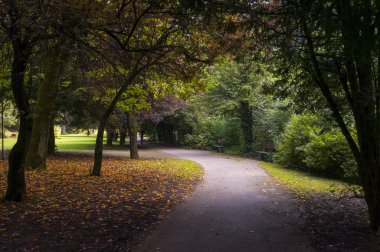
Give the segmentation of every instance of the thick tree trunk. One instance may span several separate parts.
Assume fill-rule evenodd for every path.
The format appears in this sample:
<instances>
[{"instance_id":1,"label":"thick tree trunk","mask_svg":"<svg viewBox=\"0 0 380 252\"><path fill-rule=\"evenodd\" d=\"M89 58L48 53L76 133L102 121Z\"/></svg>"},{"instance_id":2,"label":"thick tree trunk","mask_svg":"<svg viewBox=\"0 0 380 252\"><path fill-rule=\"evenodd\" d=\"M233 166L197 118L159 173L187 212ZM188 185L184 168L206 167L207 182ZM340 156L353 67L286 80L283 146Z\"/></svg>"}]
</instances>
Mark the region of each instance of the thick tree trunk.
<instances>
[{"instance_id":1,"label":"thick tree trunk","mask_svg":"<svg viewBox=\"0 0 380 252\"><path fill-rule=\"evenodd\" d=\"M302 23L309 52L312 66L312 76L318 85L328 104L336 121L347 141L357 162L358 170L361 180L369 212L371 229L378 233L380 222L380 132L380 121L378 108L377 104L380 98L379 87L376 87L376 79L372 75L371 36L369 31L365 29L359 30L354 30L361 26L352 26L353 18L353 10L350 1L341 1L341 7L338 14L343 17L342 38L345 60L346 74L345 78L341 78L341 83L354 117L357 134L358 144L356 143L347 126L340 112L339 107L321 69L314 47L314 43L307 22L307 18L303 17ZM359 18L368 23L362 27L370 28L368 16L365 15ZM357 35L361 32L361 36Z\"/></svg>"},{"instance_id":2,"label":"thick tree trunk","mask_svg":"<svg viewBox=\"0 0 380 252\"><path fill-rule=\"evenodd\" d=\"M11 86L15 102L20 116L19 121L20 121L19 132L16 144L15 144L10 152L8 159L9 160L8 181L7 190L5 199L11 201L20 201L27 197L25 178L25 159L32 127L32 121L30 107L24 88L24 82L25 72L29 56L30 56L30 51L26 46L21 43L13 42L13 52L14 52L12 65L11 78Z\"/></svg>"},{"instance_id":3,"label":"thick tree trunk","mask_svg":"<svg viewBox=\"0 0 380 252\"><path fill-rule=\"evenodd\" d=\"M58 41L54 48L51 49L46 59L46 66L44 72L44 79L38 90L36 104L34 105L32 135L31 136L30 143L26 159L26 167L31 169L42 168L46 168L47 147L48 147L49 134L50 124L53 112L55 102L59 88L59 84L69 57L67 46L68 40L65 38L61 38L62 41Z\"/></svg>"},{"instance_id":4,"label":"thick tree trunk","mask_svg":"<svg viewBox=\"0 0 380 252\"><path fill-rule=\"evenodd\" d=\"M127 112L128 122L129 131L130 139L130 158L133 159L139 159L139 157L137 143L138 142L137 137L138 130L136 117L134 113L132 112Z\"/></svg>"},{"instance_id":5,"label":"thick tree trunk","mask_svg":"<svg viewBox=\"0 0 380 252\"><path fill-rule=\"evenodd\" d=\"M253 137L253 120L252 109L247 101L241 101L240 103L241 123L241 127L243 134L244 139L243 148L243 152L248 154L253 152L253 142L254 144Z\"/></svg>"},{"instance_id":6,"label":"thick tree trunk","mask_svg":"<svg viewBox=\"0 0 380 252\"><path fill-rule=\"evenodd\" d=\"M55 139L54 122L54 118L53 118L50 123L49 135L48 146L47 152L48 156L55 155L56 150Z\"/></svg>"}]
</instances>

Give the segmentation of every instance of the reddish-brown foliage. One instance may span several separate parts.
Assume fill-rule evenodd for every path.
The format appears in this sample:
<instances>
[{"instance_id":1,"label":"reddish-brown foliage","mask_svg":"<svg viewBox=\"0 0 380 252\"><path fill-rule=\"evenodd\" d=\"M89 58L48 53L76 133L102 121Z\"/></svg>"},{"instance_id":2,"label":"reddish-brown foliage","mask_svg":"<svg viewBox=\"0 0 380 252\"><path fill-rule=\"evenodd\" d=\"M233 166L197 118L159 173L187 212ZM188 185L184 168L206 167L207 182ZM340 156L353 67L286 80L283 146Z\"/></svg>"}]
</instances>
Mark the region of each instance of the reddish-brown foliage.
<instances>
[{"instance_id":1,"label":"reddish-brown foliage","mask_svg":"<svg viewBox=\"0 0 380 252\"><path fill-rule=\"evenodd\" d=\"M17 250L58 251L96 250L128 250L137 236L151 224L156 222L163 218L175 202L182 198L191 190L194 183L200 179L200 173L179 172L182 161L174 160L136 160L109 158L104 159L104 169L101 177L88 176L92 161L91 157L77 156L60 156L48 160L48 169L44 171L26 171L26 177L28 184L28 200L19 203L0 201L0 251ZM0 189L3 193L6 188L6 162L1 162Z\"/></svg>"}]
</instances>

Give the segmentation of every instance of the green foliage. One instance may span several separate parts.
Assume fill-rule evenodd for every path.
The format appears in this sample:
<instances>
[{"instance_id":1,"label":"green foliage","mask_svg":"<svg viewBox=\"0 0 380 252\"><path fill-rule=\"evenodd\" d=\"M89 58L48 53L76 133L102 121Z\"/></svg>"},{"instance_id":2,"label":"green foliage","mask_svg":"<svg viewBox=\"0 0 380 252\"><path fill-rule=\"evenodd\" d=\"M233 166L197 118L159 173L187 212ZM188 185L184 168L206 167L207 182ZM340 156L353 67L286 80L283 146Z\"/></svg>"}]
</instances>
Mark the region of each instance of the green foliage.
<instances>
[{"instance_id":1,"label":"green foliage","mask_svg":"<svg viewBox=\"0 0 380 252\"><path fill-rule=\"evenodd\" d=\"M252 62L248 59L246 59L241 62L231 61L223 61L206 69L205 74L205 80L210 83L211 87L205 98L210 102L209 106L215 114L231 114L235 116L239 116L240 106L241 102L248 102L250 107L260 107L265 100L265 98L261 93L261 86L265 84L271 80L269 73L265 72L263 67L256 62Z\"/></svg>"},{"instance_id":2,"label":"green foliage","mask_svg":"<svg viewBox=\"0 0 380 252\"><path fill-rule=\"evenodd\" d=\"M18 119L15 115L15 109L13 103L9 100L5 100L4 105L4 127L7 129L12 131L17 130L18 123Z\"/></svg>"},{"instance_id":3,"label":"green foliage","mask_svg":"<svg viewBox=\"0 0 380 252\"><path fill-rule=\"evenodd\" d=\"M252 154L254 145L254 138L258 138L256 134L261 134L260 126L260 122L265 115L265 109L269 100L261 93L262 86L272 81L271 76L265 69L263 65L252 61L248 56L238 61L230 61L225 59L214 65L209 67L205 71L203 81L208 83L208 91L204 94L193 97L188 107L192 107L194 113L190 114L190 117L196 117L194 120L194 135L186 137L185 144L196 148L201 148L212 147L212 145L221 144L233 151L248 155ZM265 132L265 125L262 127Z\"/></svg>"},{"instance_id":4,"label":"green foliage","mask_svg":"<svg viewBox=\"0 0 380 252\"><path fill-rule=\"evenodd\" d=\"M307 166L312 171L339 178L343 178L352 181L358 181L356 169L356 163L346 140L340 131L340 130L335 128L335 129L315 137L305 146L304 150L306 155L305 162Z\"/></svg>"},{"instance_id":5,"label":"green foliage","mask_svg":"<svg viewBox=\"0 0 380 252\"><path fill-rule=\"evenodd\" d=\"M279 144L278 151L275 156L277 161L284 166L297 169L304 169L317 174L338 178L342 178L353 181L357 181L357 175L355 171L356 165L354 158L346 141L340 130L324 121L320 116L308 114L302 115L294 115L286 127Z\"/></svg>"},{"instance_id":6,"label":"green foliage","mask_svg":"<svg viewBox=\"0 0 380 252\"><path fill-rule=\"evenodd\" d=\"M255 120L253 126L253 132L255 140L255 150L264 150L267 144L274 144L278 142L281 135L284 131L286 125L293 113L292 109L288 108L287 103L280 101L276 101L270 103L268 102L266 107L263 108L254 112L254 116Z\"/></svg>"},{"instance_id":7,"label":"green foliage","mask_svg":"<svg viewBox=\"0 0 380 252\"><path fill-rule=\"evenodd\" d=\"M127 89L123 94L121 101L118 104L118 108L122 109L122 111L138 111L142 109L147 109L151 106L150 105L147 101L148 93L142 86L138 85L132 85L127 88ZM111 93L115 91L107 91ZM110 98L113 95L109 95Z\"/></svg>"},{"instance_id":8,"label":"green foliage","mask_svg":"<svg viewBox=\"0 0 380 252\"><path fill-rule=\"evenodd\" d=\"M239 122L236 120L228 120L222 117L211 117L199 122L199 123L197 131L192 134L186 135L184 139L184 144L189 147L201 149L207 149L215 145L222 145L229 149L234 150L240 150L242 143L242 134L239 128Z\"/></svg>"}]
</instances>

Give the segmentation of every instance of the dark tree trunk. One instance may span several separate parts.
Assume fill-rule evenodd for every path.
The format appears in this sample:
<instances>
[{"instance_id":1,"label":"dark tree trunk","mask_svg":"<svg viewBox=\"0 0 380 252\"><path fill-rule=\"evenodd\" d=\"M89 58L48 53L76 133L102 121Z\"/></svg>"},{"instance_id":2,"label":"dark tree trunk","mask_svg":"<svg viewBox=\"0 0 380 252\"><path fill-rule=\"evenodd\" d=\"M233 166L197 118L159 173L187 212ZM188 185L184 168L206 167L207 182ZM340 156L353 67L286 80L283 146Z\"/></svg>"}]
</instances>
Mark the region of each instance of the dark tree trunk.
<instances>
[{"instance_id":1,"label":"dark tree trunk","mask_svg":"<svg viewBox=\"0 0 380 252\"><path fill-rule=\"evenodd\" d=\"M130 158L133 159L139 159L138 149L137 144L137 135L138 131L137 126L137 122L135 114L132 112L127 112L128 122L129 131L130 139Z\"/></svg>"},{"instance_id":2,"label":"dark tree trunk","mask_svg":"<svg viewBox=\"0 0 380 252\"><path fill-rule=\"evenodd\" d=\"M103 141L105 126L108 119L114 110L118 101L119 101L122 95L138 74L141 70L140 71L134 70L133 69L127 77L126 80L115 96L112 101L103 114L101 118L99 123L98 130L95 147L94 160L94 164L93 168L90 175L99 176L101 175L102 156L103 146Z\"/></svg>"},{"instance_id":3,"label":"dark tree trunk","mask_svg":"<svg viewBox=\"0 0 380 252\"><path fill-rule=\"evenodd\" d=\"M55 154L56 150L55 139L54 120L54 118L53 118L50 123L49 135L48 146L47 152L48 156L56 155Z\"/></svg>"},{"instance_id":4,"label":"dark tree trunk","mask_svg":"<svg viewBox=\"0 0 380 252\"><path fill-rule=\"evenodd\" d=\"M153 142L158 142L157 137L157 126L156 124L154 129L153 136Z\"/></svg>"},{"instance_id":5,"label":"dark tree trunk","mask_svg":"<svg viewBox=\"0 0 380 252\"><path fill-rule=\"evenodd\" d=\"M116 143L119 137L118 131L115 130L114 133L114 140Z\"/></svg>"},{"instance_id":6,"label":"dark tree trunk","mask_svg":"<svg viewBox=\"0 0 380 252\"><path fill-rule=\"evenodd\" d=\"M112 108L109 107L106 111L101 118L99 123L95 147L94 161L94 165L92 171L91 170L91 175L96 176L100 176L101 174L102 155L103 147L103 141L105 126L108 118L112 112Z\"/></svg>"},{"instance_id":7,"label":"dark tree trunk","mask_svg":"<svg viewBox=\"0 0 380 252\"><path fill-rule=\"evenodd\" d=\"M4 145L4 135L5 137L4 132L4 103L5 97L2 97L1 104L1 133L2 143L1 152L2 160L5 160Z\"/></svg>"},{"instance_id":8,"label":"dark tree trunk","mask_svg":"<svg viewBox=\"0 0 380 252\"><path fill-rule=\"evenodd\" d=\"M142 131L140 133L140 143L143 144L144 140L144 133L146 132Z\"/></svg>"},{"instance_id":9,"label":"dark tree trunk","mask_svg":"<svg viewBox=\"0 0 380 252\"><path fill-rule=\"evenodd\" d=\"M25 72L29 56L30 56L30 51L27 46L19 42L13 41L13 52L14 52L12 65L11 78L11 86L15 102L20 116L19 121L20 121L19 132L16 144L15 144L10 152L8 159L9 160L8 181L7 190L5 199L11 201L20 201L27 197L25 178L25 162L26 154L29 144L29 140L32 127L32 121L29 101L26 95L24 87L24 82Z\"/></svg>"},{"instance_id":10,"label":"dark tree trunk","mask_svg":"<svg viewBox=\"0 0 380 252\"><path fill-rule=\"evenodd\" d=\"M253 120L252 109L248 102L246 101L241 101L240 103L241 123L241 127L243 134L244 140L243 145L243 149L244 153L252 153L253 149L253 142L254 144L253 137Z\"/></svg>"},{"instance_id":11,"label":"dark tree trunk","mask_svg":"<svg viewBox=\"0 0 380 252\"><path fill-rule=\"evenodd\" d=\"M304 31L311 62L311 74L315 81L318 85L332 112L333 117L340 128L348 143L356 160L359 174L363 188L365 197L368 207L371 229L376 232L379 230L380 220L380 125L379 103L380 95L379 79L372 75L371 38L372 34L369 30L365 29L358 31L358 27L365 27L369 28L370 19L366 15L358 17L364 22L369 22L364 26L352 25L353 19L353 7L349 1L340 1L341 7L338 14L343 17L342 28L342 38L345 60L344 64L347 72L340 72L344 76L340 80L355 121L355 126L357 134L358 144L356 143L345 122L329 85L321 69L317 56L314 42L307 21L308 19L300 13L302 23L302 27ZM357 35L361 32L361 36Z\"/></svg>"},{"instance_id":12,"label":"dark tree trunk","mask_svg":"<svg viewBox=\"0 0 380 252\"><path fill-rule=\"evenodd\" d=\"M114 130L110 129L108 129L106 130L107 138L106 144L110 146L111 146L114 138Z\"/></svg>"},{"instance_id":13,"label":"dark tree trunk","mask_svg":"<svg viewBox=\"0 0 380 252\"><path fill-rule=\"evenodd\" d=\"M120 143L119 141L120 146L121 146L125 145L126 133L124 129L123 129L121 130L120 131Z\"/></svg>"},{"instance_id":14,"label":"dark tree trunk","mask_svg":"<svg viewBox=\"0 0 380 252\"><path fill-rule=\"evenodd\" d=\"M38 89L36 105L34 105L32 135L31 136L30 143L26 159L26 167L31 169L42 168L46 168L46 159L48 150L49 132L50 126L53 116L53 111L55 102L59 88L59 84L69 57L67 46L68 40L65 38L61 38L61 41L58 41L54 48L50 50L49 54L46 58L46 67L44 71L44 80Z\"/></svg>"}]
</instances>

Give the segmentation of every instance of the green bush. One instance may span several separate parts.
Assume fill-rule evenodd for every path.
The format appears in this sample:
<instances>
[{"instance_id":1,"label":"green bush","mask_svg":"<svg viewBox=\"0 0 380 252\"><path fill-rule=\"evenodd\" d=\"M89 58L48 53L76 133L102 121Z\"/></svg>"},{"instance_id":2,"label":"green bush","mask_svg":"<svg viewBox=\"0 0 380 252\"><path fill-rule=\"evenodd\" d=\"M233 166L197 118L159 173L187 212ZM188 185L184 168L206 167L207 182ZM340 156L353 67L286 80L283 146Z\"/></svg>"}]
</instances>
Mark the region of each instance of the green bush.
<instances>
[{"instance_id":1,"label":"green bush","mask_svg":"<svg viewBox=\"0 0 380 252\"><path fill-rule=\"evenodd\" d=\"M340 178L353 181L357 181L356 164L348 144L339 129L330 125L326 125L326 122L322 121L320 117L315 115L294 115L289 122L280 140L276 157L277 162L288 167L307 170L317 174L336 178Z\"/></svg>"},{"instance_id":2,"label":"green bush","mask_svg":"<svg viewBox=\"0 0 380 252\"><path fill-rule=\"evenodd\" d=\"M300 169L306 167L306 154L304 148L311 140L311 136L315 134L319 129L318 125L316 125L317 117L310 115L304 115L300 116L294 115L292 117L286 126L284 131L280 138L278 146L278 151L275 156L277 162L287 167Z\"/></svg>"},{"instance_id":3,"label":"green bush","mask_svg":"<svg viewBox=\"0 0 380 252\"><path fill-rule=\"evenodd\" d=\"M241 134L238 122L234 120L227 120L221 117L212 117L204 120L197 130L194 134L185 135L183 144L192 148L203 149L208 149L215 145L222 145L229 149L240 149L242 141L241 138Z\"/></svg>"},{"instance_id":4,"label":"green bush","mask_svg":"<svg viewBox=\"0 0 380 252\"><path fill-rule=\"evenodd\" d=\"M306 155L305 162L311 171L330 176L350 180L358 180L356 172L356 163L346 140L340 130L335 128L318 136L313 136L310 142L305 146L304 150Z\"/></svg>"}]
</instances>

